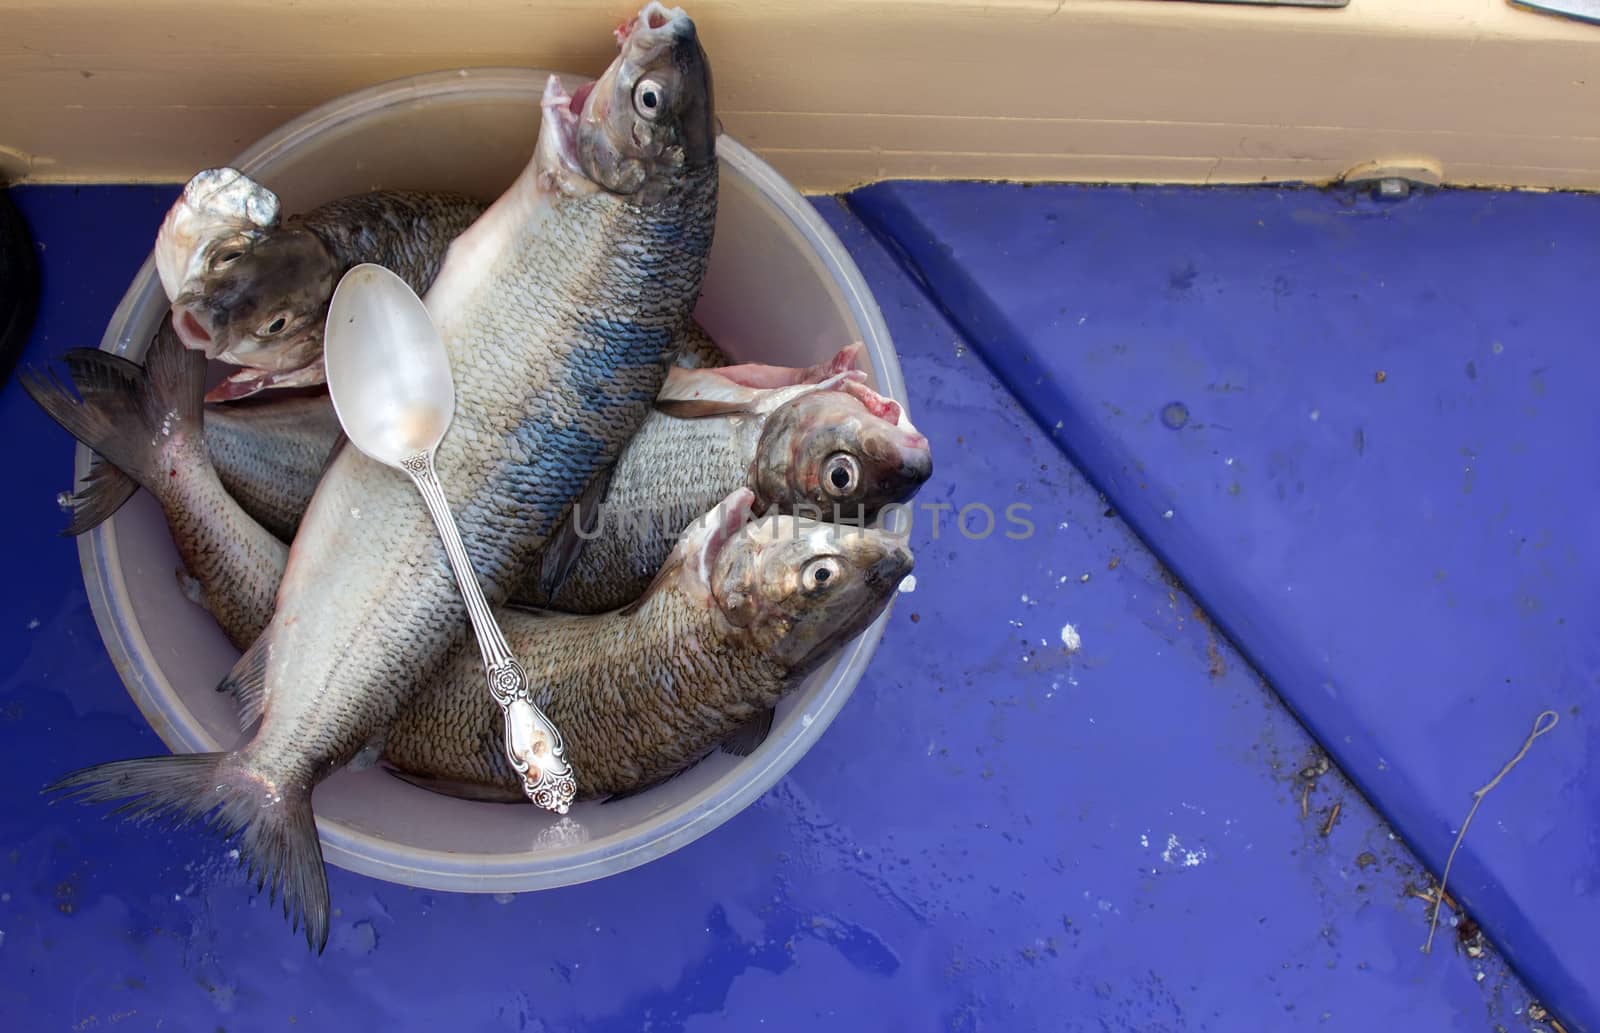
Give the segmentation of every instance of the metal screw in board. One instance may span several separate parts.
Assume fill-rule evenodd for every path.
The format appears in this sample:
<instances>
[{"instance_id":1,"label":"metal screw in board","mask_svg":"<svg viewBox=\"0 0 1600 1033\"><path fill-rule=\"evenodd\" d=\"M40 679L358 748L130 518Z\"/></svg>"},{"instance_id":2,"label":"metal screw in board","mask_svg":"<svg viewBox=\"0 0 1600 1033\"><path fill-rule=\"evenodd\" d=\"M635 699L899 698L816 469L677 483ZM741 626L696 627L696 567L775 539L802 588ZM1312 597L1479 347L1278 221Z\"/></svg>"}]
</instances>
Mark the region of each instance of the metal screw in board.
<instances>
[{"instance_id":1,"label":"metal screw in board","mask_svg":"<svg viewBox=\"0 0 1600 1033\"><path fill-rule=\"evenodd\" d=\"M1403 200L1410 195L1410 185L1408 181L1399 177L1384 177L1378 181L1374 189L1374 195L1378 200L1393 201Z\"/></svg>"},{"instance_id":2,"label":"metal screw in board","mask_svg":"<svg viewBox=\"0 0 1600 1033\"><path fill-rule=\"evenodd\" d=\"M1351 192L1369 193L1376 200L1394 202L1405 200L1418 190L1427 190L1440 187L1443 181L1443 170L1436 161L1427 158L1404 157L1366 161L1348 169L1335 181Z\"/></svg>"}]
</instances>

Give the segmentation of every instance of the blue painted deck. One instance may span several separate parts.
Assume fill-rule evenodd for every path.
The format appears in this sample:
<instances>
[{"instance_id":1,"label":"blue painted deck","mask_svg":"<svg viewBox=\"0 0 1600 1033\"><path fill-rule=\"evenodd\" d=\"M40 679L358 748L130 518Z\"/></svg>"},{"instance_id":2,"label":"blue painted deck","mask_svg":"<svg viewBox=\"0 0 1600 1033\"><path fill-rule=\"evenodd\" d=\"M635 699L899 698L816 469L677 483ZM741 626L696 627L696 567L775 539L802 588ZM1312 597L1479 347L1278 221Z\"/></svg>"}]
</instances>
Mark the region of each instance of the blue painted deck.
<instances>
[{"instance_id":1,"label":"blue painted deck","mask_svg":"<svg viewBox=\"0 0 1600 1033\"><path fill-rule=\"evenodd\" d=\"M891 184L861 192L855 209L899 244L910 265L999 375L1182 580L1435 871L1440 870L1473 794L1516 752L1545 708L1563 719L1486 801L1455 862L1451 894L1490 930L1526 975L1586 1029L1600 1026L1600 732L1593 713L1600 694L1600 407L1600 359L1589 302L1600 273L1600 197L1450 191L1388 204L1315 190L1041 189Z\"/></svg>"},{"instance_id":2,"label":"blue painted deck","mask_svg":"<svg viewBox=\"0 0 1600 1033\"><path fill-rule=\"evenodd\" d=\"M919 571L862 686L814 751L771 793L721 829L667 858L600 883L502 900L415 891L333 870L336 917L328 954L314 959L206 836L128 829L87 808L45 805L34 789L71 766L158 750L100 647L54 497L70 478L71 445L12 383L0 390L0 429L17 442L13 585L0 601L0 713L8 732L0 773L0 1029L736 1030L1549 1030L1498 953L1469 957L1447 924L1426 957L1425 868L1317 746L1211 619L1237 638L1386 811L1432 863L1475 789L1516 749L1539 707L1561 705L1563 721L1485 804L1451 881L1487 926L1571 1033L1600 1027L1577 974L1595 954L1556 937L1593 905L1595 733L1582 693L1593 688L1594 543L1570 535L1595 488L1593 413L1565 409L1586 368L1577 326L1543 327L1519 290L1561 295L1536 247L1505 253L1494 284L1435 273L1436 308L1371 304L1359 310L1366 341L1349 344L1346 305L1311 283L1360 265L1338 248L1404 213L1298 219L1275 192L1032 191L893 187L819 204L855 254L886 313L937 469L920 502L1029 504L1030 536L973 539L919 511L913 531ZM35 188L17 196L43 247L46 299L27 361L94 342L146 251L172 190ZM1414 383L1485 317L1525 327L1465 373ZM1504 505L1515 527L1549 529L1548 560L1470 548L1473 529ZM1439 471L1431 423L1474 428L1478 461L1470 499ZM1434 201L1395 258L1420 279L1461 216ZM1505 225L1575 223L1555 238L1576 247L1581 211L1539 214L1571 199L1478 197ZM1352 424L1345 366L1369 366L1373 341L1390 342L1384 397ZM1336 657L1337 720L1309 703L1301 676ZM1499 383L1491 359L1548 367L1541 397ZM1382 465L1397 513L1377 519L1359 461ZM1302 238L1258 233L1240 213L1277 204ZM1437 562L1448 575L1431 607L1407 578ZM1056 402L1071 438L1076 468L1049 434ZM1188 407L1183 428L1166 430L1158 414L1171 401ZM1550 883L1500 891L1493 882L1532 873ZM1371 703L1374 683L1395 701L1388 723ZM892 256L857 215L900 238ZM1556 632L1518 615L1527 595ZM1513 351L1536 337L1551 363ZM1565 890L1569 915L1540 911ZM902 267L909 256L940 305ZM1527 562L1526 586L1500 580ZM1257 292L1280 274L1294 290Z\"/></svg>"}]
</instances>

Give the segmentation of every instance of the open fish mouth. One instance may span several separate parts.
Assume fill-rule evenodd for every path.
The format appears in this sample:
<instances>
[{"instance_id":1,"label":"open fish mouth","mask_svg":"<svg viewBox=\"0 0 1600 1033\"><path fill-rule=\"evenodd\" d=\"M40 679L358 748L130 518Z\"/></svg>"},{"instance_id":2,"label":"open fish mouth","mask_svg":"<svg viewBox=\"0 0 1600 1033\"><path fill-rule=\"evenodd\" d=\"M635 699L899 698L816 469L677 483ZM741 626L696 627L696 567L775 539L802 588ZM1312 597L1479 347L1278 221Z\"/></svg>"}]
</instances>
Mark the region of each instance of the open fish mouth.
<instances>
[{"instance_id":1,"label":"open fish mouth","mask_svg":"<svg viewBox=\"0 0 1600 1033\"><path fill-rule=\"evenodd\" d=\"M659 2L652 2L643 8L636 18L621 22L614 32L619 47L623 46L636 28L642 27L656 31L667 26L675 16L684 14L681 10L667 8Z\"/></svg>"},{"instance_id":2,"label":"open fish mouth","mask_svg":"<svg viewBox=\"0 0 1600 1033\"><path fill-rule=\"evenodd\" d=\"M584 112L586 104L596 85L596 81L592 80L579 86L571 95L568 106L574 122L581 117Z\"/></svg>"},{"instance_id":3,"label":"open fish mouth","mask_svg":"<svg viewBox=\"0 0 1600 1033\"><path fill-rule=\"evenodd\" d=\"M193 309L182 303L171 306L171 316L173 328L180 340L186 348L204 353L208 359L216 359L219 355L217 343L214 335L204 319L197 315Z\"/></svg>"}]
</instances>

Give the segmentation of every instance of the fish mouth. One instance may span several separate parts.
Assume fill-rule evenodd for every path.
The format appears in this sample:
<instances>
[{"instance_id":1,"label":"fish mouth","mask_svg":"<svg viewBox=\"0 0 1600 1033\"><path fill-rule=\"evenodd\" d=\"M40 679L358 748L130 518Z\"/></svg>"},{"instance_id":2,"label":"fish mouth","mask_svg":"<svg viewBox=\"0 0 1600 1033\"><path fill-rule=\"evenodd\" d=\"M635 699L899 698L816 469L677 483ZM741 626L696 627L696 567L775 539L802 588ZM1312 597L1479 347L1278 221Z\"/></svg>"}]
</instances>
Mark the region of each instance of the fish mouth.
<instances>
[{"instance_id":1,"label":"fish mouth","mask_svg":"<svg viewBox=\"0 0 1600 1033\"><path fill-rule=\"evenodd\" d=\"M883 555L864 570L864 579L868 585L879 591L893 590L914 569L915 563L913 555L904 539L897 537L888 546Z\"/></svg>"},{"instance_id":2,"label":"fish mouth","mask_svg":"<svg viewBox=\"0 0 1600 1033\"><path fill-rule=\"evenodd\" d=\"M591 80L579 86L571 95L568 106L571 113L575 118L580 118L584 112L587 102L595 87L597 81Z\"/></svg>"},{"instance_id":3,"label":"fish mouth","mask_svg":"<svg viewBox=\"0 0 1600 1033\"><path fill-rule=\"evenodd\" d=\"M613 31L620 50L624 48L636 30L660 31L679 19L688 20L684 11L678 8L668 8L656 0L652 0L632 19L623 22Z\"/></svg>"},{"instance_id":4,"label":"fish mouth","mask_svg":"<svg viewBox=\"0 0 1600 1033\"><path fill-rule=\"evenodd\" d=\"M210 359L216 358L216 342L213 334L204 320L197 316L191 308L182 304L174 304L170 313L174 330L180 340L186 348L204 353Z\"/></svg>"},{"instance_id":5,"label":"fish mouth","mask_svg":"<svg viewBox=\"0 0 1600 1033\"><path fill-rule=\"evenodd\" d=\"M654 0L615 32L620 52L597 79L579 86L569 95L553 74L547 82L541 105L543 117L535 157L539 188L544 192L580 196L603 190L622 195L639 194L664 160L659 152L664 145L617 108L632 104L628 97L636 78L665 58L687 79L692 114L710 115L710 74L692 20L679 8L668 8ZM700 146L706 134L697 130L697 137L673 149L672 165L698 166L714 154L714 146ZM688 157L675 157L681 149ZM674 117L681 123L682 111Z\"/></svg>"}]
</instances>

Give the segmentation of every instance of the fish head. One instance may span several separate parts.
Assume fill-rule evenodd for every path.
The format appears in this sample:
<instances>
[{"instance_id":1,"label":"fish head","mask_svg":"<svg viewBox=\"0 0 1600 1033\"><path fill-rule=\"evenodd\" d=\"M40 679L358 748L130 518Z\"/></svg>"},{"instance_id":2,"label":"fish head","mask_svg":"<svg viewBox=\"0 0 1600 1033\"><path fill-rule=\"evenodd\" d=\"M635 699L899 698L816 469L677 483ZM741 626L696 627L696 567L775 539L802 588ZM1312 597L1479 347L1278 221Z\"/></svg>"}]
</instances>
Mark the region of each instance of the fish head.
<instances>
[{"instance_id":1,"label":"fish head","mask_svg":"<svg viewBox=\"0 0 1600 1033\"><path fill-rule=\"evenodd\" d=\"M209 358L261 371L282 372L299 370L313 364L321 355L325 315L337 281L338 265L326 244L307 228L290 226L255 232L245 231L221 235L205 243L184 290L172 299L172 325L187 348L204 352Z\"/></svg>"},{"instance_id":2,"label":"fish head","mask_svg":"<svg viewBox=\"0 0 1600 1033\"><path fill-rule=\"evenodd\" d=\"M620 53L597 80L583 85L568 96L554 76L547 85L537 161L546 184L569 194L602 191L625 196L639 204L652 204L667 196L686 172L714 164L719 124L715 116L711 69L692 20L681 10L652 1L615 31Z\"/></svg>"},{"instance_id":3,"label":"fish head","mask_svg":"<svg viewBox=\"0 0 1600 1033\"><path fill-rule=\"evenodd\" d=\"M223 237L259 234L277 225L280 217L280 201L272 191L235 168L221 167L202 170L192 177L165 216L158 231L154 253L156 269L169 302L192 288L207 264L206 248Z\"/></svg>"},{"instance_id":4,"label":"fish head","mask_svg":"<svg viewBox=\"0 0 1600 1033\"><path fill-rule=\"evenodd\" d=\"M838 645L862 631L878 616L914 563L906 536L882 530L830 523L784 514L771 514L749 521L721 547L711 565L710 592L723 618L761 652L783 664L791 674L801 674L824 661Z\"/></svg>"},{"instance_id":5,"label":"fish head","mask_svg":"<svg viewBox=\"0 0 1600 1033\"><path fill-rule=\"evenodd\" d=\"M872 521L884 507L908 501L932 475L930 442L913 426L898 403L875 392L859 373L831 375L819 390L797 391L767 416L757 446L751 479L760 505L786 512L819 515L837 514L836 519Z\"/></svg>"}]
</instances>

